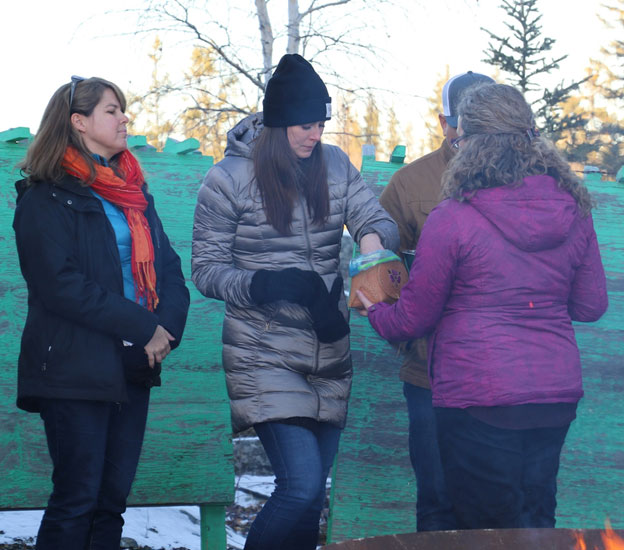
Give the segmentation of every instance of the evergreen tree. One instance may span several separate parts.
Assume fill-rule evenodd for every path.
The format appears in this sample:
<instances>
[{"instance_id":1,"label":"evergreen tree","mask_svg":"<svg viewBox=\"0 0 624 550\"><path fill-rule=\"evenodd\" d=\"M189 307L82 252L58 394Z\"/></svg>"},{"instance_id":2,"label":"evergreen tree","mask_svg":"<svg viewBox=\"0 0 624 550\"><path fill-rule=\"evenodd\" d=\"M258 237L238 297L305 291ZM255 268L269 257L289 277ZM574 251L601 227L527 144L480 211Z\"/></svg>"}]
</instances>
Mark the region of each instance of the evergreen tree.
<instances>
[{"instance_id":1,"label":"evergreen tree","mask_svg":"<svg viewBox=\"0 0 624 550\"><path fill-rule=\"evenodd\" d=\"M185 83L184 88L192 105L184 110L181 116L181 121L185 137L194 137L200 141L202 153L213 156L216 162L223 157L225 149L228 131L249 112L255 110L253 106L248 105L244 97L240 94L237 75L224 75L219 69L219 58L210 47L195 47L193 51L190 71L185 74ZM234 101L239 105L234 108Z\"/></svg>"},{"instance_id":2,"label":"evergreen tree","mask_svg":"<svg viewBox=\"0 0 624 550\"><path fill-rule=\"evenodd\" d=\"M538 96L532 103L540 130L557 142L563 133L584 126L587 120L581 113L564 113L563 105L573 92L577 90L584 80L566 84L562 82L551 89L540 84L538 80L559 68L559 63L565 59L566 55L554 58L548 56L556 40L543 36L540 22L542 17L537 8L537 0L502 0L500 6L508 17L504 23L507 29L502 35L483 28L490 38L484 61L498 68L509 76L512 83L527 97Z\"/></svg>"},{"instance_id":3,"label":"evergreen tree","mask_svg":"<svg viewBox=\"0 0 624 550\"><path fill-rule=\"evenodd\" d=\"M415 144L414 133L414 128L412 122L407 122L404 132L404 136L403 143L406 147L406 156L404 162L408 163L423 155L418 153L419 151Z\"/></svg>"},{"instance_id":4,"label":"evergreen tree","mask_svg":"<svg viewBox=\"0 0 624 550\"><path fill-rule=\"evenodd\" d=\"M602 60L592 60L589 96L595 101L602 100L603 107L601 111L593 115L598 127L595 132L601 144L597 156L597 164L610 175L615 175L624 163L624 95L624 41L620 38L624 32L624 0L615 0L613 4L603 6L609 17L600 17L607 28L615 29L617 37L601 50Z\"/></svg>"},{"instance_id":5,"label":"evergreen tree","mask_svg":"<svg viewBox=\"0 0 624 550\"><path fill-rule=\"evenodd\" d=\"M442 92L444 85L450 78L449 66L447 64L444 73L440 73L431 96L427 100L428 106L425 117L425 128L427 133L425 138L421 142L421 156L439 148L444 138L439 123L438 114L443 113L442 98Z\"/></svg>"},{"instance_id":6,"label":"evergreen tree","mask_svg":"<svg viewBox=\"0 0 624 550\"><path fill-rule=\"evenodd\" d=\"M374 145L376 151L379 151L380 141L380 132L379 123L380 113L372 93L369 92L366 107L366 111L364 119L364 137L365 143Z\"/></svg>"},{"instance_id":7,"label":"evergreen tree","mask_svg":"<svg viewBox=\"0 0 624 550\"><path fill-rule=\"evenodd\" d=\"M604 95L607 99L614 100L617 106L621 109L624 105L624 42L621 38L612 40L606 47L602 48L601 52L606 60L602 61L594 61L594 70L601 74L602 80L600 86ZM620 32L624 32L624 0L615 0L616 5L604 5L603 8L607 10L608 15L613 16L613 19L601 18L604 24L610 28L614 28Z\"/></svg>"},{"instance_id":8,"label":"evergreen tree","mask_svg":"<svg viewBox=\"0 0 624 550\"><path fill-rule=\"evenodd\" d=\"M615 175L624 162L624 118L622 114L624 107L624 41L616 38L601 50L601 59L591 59L590 67L586 69L588 77L581 88L582 96L575 100L569 99L563 107L570 112L588 119L584 128L562 133L559 145L565 147L569 160L597 166L611 178ZM624 0L615 0L616 4L603 6L609 16L616 16L609 19L600 18L608 28L616 29L618 37L624 29Z\"/></svg>"},{"instance_id":9,"label":"evergreen tree","mask_svg":"<svg viewBox=\"0 0 624 550\"><path fill-rule=\"evenodd\" d=\"M390 155L394 149L398 145L403 145L401 135L401 131L399 121L395 111L394 107L391 107L388 114L388 129L386 135L387 136L385 142L386 146L386 150L388 153L388 160Z\"/></svg>"},{"instance_id":10,"label":"evergreen tree","mask_svg":"<svg viewBox=\"0 0 624 550\"><path fill-rule=\"evenodd\" d=\"M365 143L365 136L354 112L353 108L355 97L353 93L343 92L338 97L338 101L332 115L331 124L332 132L326 132L323 139L336 145L342 149L349 157L352 164L357 167L361 166L362 156L362 147Z\"/></svg>"},{"instance_id":11,"label":"evergreen tree","mask_svg":"<svg viewBox=\"0 0 624 550\"><path fill-rule=\"evenodd\" d=\"M171 90L171 81L166 73L162 78L159 74L159 67L162 56L162 41L156 36L149 57L153 62L152 79L149 88L145 94L140 95L130 92L127 98L127 110L130 116L129 131L141 135L145 135L148 143L161 151L164 146L167 138L175 130L175 123L168 117L163 115L163 111L161 103Z\"/></svg>"},{"instance_id":12,"label":"evergreen tree","mask_svg":"<svg viewBox=\"0 0 624 550\"><path fill-rule=\"evenodd\" d=\"M618 118L604 107L605 102L596 84L598 74L592 73L587 81L582 87L582 95L569 98L563 105L564 114L583 117L588 120L584 126L562 132L557 143L558 147L565 150L568 160L582 164L596 165L609 174L615 174L621 162L614 158L620 146L622 134L621 126L618 131ZM593 69L587 69L589 74Z\"/></svg>"}]
</instances>

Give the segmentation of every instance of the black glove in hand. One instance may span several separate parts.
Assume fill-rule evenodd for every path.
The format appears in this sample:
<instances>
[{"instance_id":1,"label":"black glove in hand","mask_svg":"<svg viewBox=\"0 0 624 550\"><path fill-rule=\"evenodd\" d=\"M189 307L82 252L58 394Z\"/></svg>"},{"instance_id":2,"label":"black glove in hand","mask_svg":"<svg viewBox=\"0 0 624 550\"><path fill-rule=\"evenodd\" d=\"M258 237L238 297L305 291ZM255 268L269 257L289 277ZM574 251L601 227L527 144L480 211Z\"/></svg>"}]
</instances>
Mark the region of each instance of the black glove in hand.
<instances>
[{"instance_id":1,"label":"black glove in hand","mask_svg":"<svg viewBox=\"0 0 624 550\"><path fill-rule=\"evenodd\" d=\"M281 270L273 271L261 269L256 272L252 278L250 289L251 298L257 305L262 305L280 300L286 300L306 307L310 305L318 293L320 287L326 288L320 275L314 271L305 271L294 267Z\"/></svg>"},{"instance_id":2,"label":"black glove in hand","mask_svg":"<svg viewBox=\"0 0 624 550\"><path fill-rule=\"evenodd\" d=\"M331 343L341 339L350 333L350 329L349 325L338 306L343 289L343 280L339 275L335 280L329 293L324 283L315 297L314 301L309 307L313 322L313 328L320 342L327 343Z\"/></svg>"}]
</instances>

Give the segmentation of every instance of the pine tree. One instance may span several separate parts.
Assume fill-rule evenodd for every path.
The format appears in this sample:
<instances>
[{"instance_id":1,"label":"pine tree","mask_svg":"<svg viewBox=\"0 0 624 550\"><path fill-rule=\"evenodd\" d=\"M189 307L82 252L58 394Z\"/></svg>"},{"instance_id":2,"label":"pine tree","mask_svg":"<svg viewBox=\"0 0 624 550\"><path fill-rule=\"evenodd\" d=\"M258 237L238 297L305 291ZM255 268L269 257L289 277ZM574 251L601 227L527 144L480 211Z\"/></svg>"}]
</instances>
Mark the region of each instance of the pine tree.
<instances>
[{"instance_id":1,"label":"pine tree","mask_svg":"<svg viewBox=\"0 0 624 550\"><path fill-rule=\"evenodd\" d=\"M620 38L624 30L624 0L614 0L614 4L603 6L610 18L600 17L607 28L615 29L618 37L601 50L602 59L592 61L589 93L594 101L601 99L603 107L601 112L594 113L594 119L599 128L596 132L601 143L597 156L597 164L610 175L615 175L624 162L624 97L624 41Z\"/></svg>"},{"instance_id":2,"label":"pine tree","mask_svg":"<svg viewBox=\"0 0 624 550\"><path fill-rule=\"evenodd\" d=\"M219 69L219 59L210 47L195 47L192 53L190 70L185 75L185 89L193 91L189 95L193 104L185 109L180 117L185 137L194 137L200 141L201 149L204 154L212 155L216 161L220 160L223 156L225 149L228 131L248 112L254 111L253 107L247 105L244 110L233 106L233 102L237 101L241 105L245 105L245 98L240 98L237 75L224 76Z\"/></svg>"},{"instance_id":3,"label":"pine tree","mask_svg":"<svg viewBox=\"0 0 624 550\"><path fill-rule=\"evenodd\" d=\"M404 132L404 136L403 143L406 147L406 156L404 162L408 163L417 158L421 156L418 149L415 144L414 133L414 128L412 122L407 122Z\"/></svg>"},{"instance_id":4,"label":"pine tree","mask_svg":"<svg viewBox=\"0 0 624 550\"><path fill-rule=\"evenodd\" d=\"M342 149L349 157L351 163L358 167L361 166L362 156L362 147L365 143L365 136L353 110L355 95L346 91L339 95L336 107L331 110L336 113L332 117L331 124L332 132L326 132L323 140L333 143Z\"/></svg>"},{"instance_id":5,"label":"pine tree","mask_svg":"<svg viewBox=\"0 0 624 550\"><path fill-rule=\"evenodd\" d=\"M364 119L364 137L365 143L374 145L376 151L379 151L380 141L380 130L379 126L380 122L380 113L372 93L369 93L366 107L366 111Z\"/></svg>"},{"instance_id":6,"label":"pine tree","mask_svg":"<svg viewBox=\"0 0 624 550\"><path fill-rule=\"evenodd\" d=\"M563 132L584 126L587 120L581 113L564 113L563 105L573 92L577 90L584 80L577 81L570 84L561 83L551 89L540 84L538 80L559 68L559 63L565 59L567 55L554 58L547 56L555 43L554 39L542 35L541 16L537 7L537 0L502 0L500 6L507 15L505 23L507 30L504 34L497 34L489 30L482 28L491 38L485 53L486 57L483 61L497 67L509 76L512 83L526 96L539 96L532 103L540 129L555 141L559 140Z\"/></svg>"},{"instance_id":7,"label":"pine tree","mask_svg":"<svg viewBox=\"0 0 624 550\"><path fill-rule=\"evenodd\" d=\"M427 133L425 138L421 141L421 156L439 148L444 137L440 128L438 114L443 113L442 98L442 92L444 85L450 78L449 66L446 64L445 72L438 75L438 78L431 96L427 100L428 106L425 117L425 128Z\"/></svg>"},{"instance_id":8,"label":"pine tree","mask_svg":"<svg viewBox=\"0 0 624 550\"><path fill-rule=\"evenodd\" d=\"M594 69L602 75L602 83L600 84L603 94L607 99L614 100L620 109L624 106L624 41L621 39L614 39L605 47L600 50L606 61L594 61ZM616 5L604 5L603 8L607 10L608 15L614 16L613 20L608 20L604 17L600 17L606 27L614 28L620 32L624 32L624 0L615 0Z\"/></svg>"},{"instance_id":9,"label":"pine tree","mask_svg":"<svg viewBox=\"0 0 624 550\"><path fill-rule=\"evenodd\" d=\"M564 132L558 145L564 147L569 160L597 166L611 178L615 175L624 162L624 118L621 113L624 109L624 41L615 38L605 47L601 49L601 59L592 59L590 65L586 70L588 77L581 87L582 96L576 101L568 100L563 108L588 119L583 129L577 129L572 132ZM615 0L617 5L603 6L609 16L616 16L608 20L601 16L606 27L615 29L621 33L624 29L624 0Z\"/></svg>"},{"instance_id":10,"label":"pine tree","mask_svg":"<svg viewBox=\"0 0 624 550\"><path fill-rule=\"evenodd\" d=\"M145 135L149 144L160 150L164 147L167 138L175 130L175 122L163 114L164 110L161 103L171 90L171 83L168 75L159 76L159 67L162 57L162 41L156 36L149 57L153 62L152 79L149 88L145 94L139 95L129 92L127 100L127 110L130 115L129 130L136 134Z\"/></svg>"},{"instance_id":11,"label":"pine tree","mask_svg":"<svg viewBox=\"0 0 624 550\"><path fill-rule=\"evenodd\" d=\"M387 136L385 142L387 151L389 156L397 145L403 145L401 135L401 131L400 124L393 105L388 112L388 129L386 135Z\"/></svg>"}]
</instances>

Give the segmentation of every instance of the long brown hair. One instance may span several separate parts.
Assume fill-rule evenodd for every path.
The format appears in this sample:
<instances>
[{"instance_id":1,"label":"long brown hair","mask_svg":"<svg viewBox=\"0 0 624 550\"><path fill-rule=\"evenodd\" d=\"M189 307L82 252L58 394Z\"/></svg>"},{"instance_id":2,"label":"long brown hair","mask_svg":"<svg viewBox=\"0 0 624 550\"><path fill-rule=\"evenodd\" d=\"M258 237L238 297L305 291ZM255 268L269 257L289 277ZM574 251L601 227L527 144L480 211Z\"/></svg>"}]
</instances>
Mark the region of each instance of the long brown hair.
<instances>
[{"instance_id":1,"label":"long brown hair","mask_svg":"<svg viewBox=\"0 0 624 550\"><path fill-rule=\"evenodd\" d=\"M329 192L327 178L327 170L320 141L315 147L309 159L300 160L292 150L287 138L286 127L264 127L256 140L253 151L253 159L255 176L262 200L263 207L268 221L276 230L283 234L290 232L295 201L299 193L303 195L310 215L314 223L321 224L326 221L329 214Z\"/></svg>"},{"instance_id":2,"label":"long brown hair","mask_svg":"<svg viewBox=\"0 0 624 550\"><path fill-rule=\"evenodd\" d=\"M38 131L27 152L25 159L18 165L22 172L27 174L29 184L44 181L59 181L66 173L62 166L63 157L68 146L74 146L87 162L90 172L90 180L83 183L87 185L95 179L94 160L84 143L80 133L71 124L71 115L76 112L89 117L107 89L112 90L120 104L121 110L125 113L126 103L124 95L119 88L113 83L98 77L93 77L76 83L70 106L71 83L62 85L53 95L46 108Z\"/></svg>"},{"instance_id":3,"label":"long brown hair","mask_svg":"<svg viewBox=\"0 0 624 550\"><path fill-rule=\"evenodd\" d=\"M443 196L463 200L465 196L479 189L520 183L524 177L534 175L548 175L557 180L559 187L569 192L574 198L583 214L588 214L592 207L592 200L586 188L551 141L538 135L535 129L535 118L529 105L519 91L507 85L489 83L476 85L465 91L459 106L460 124L465 136L470 138L462 141L460 149L451 161L443 177Z\"/></svg>"}]
</instances>

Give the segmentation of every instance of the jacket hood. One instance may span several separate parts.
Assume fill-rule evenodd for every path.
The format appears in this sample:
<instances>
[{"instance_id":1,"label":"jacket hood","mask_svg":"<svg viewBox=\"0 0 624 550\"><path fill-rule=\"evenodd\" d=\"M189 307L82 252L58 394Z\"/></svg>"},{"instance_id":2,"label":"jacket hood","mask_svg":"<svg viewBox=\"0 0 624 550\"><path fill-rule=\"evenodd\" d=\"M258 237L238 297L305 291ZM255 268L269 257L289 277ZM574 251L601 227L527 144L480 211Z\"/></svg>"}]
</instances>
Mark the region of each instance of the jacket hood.
<instances>
[{"instance_id":1,"label":"jacket hood","mask_svg":"<svg viewBox=\"0 0 624 550\"><path fill-rule=\"evenodd\" d=\"M565 242L578 213L576 201L569 193L559 188L556 180L550 176L540 175L524 178L519 185L510 185L480 190L467 201L499 230L507 240L521 250L532 252L554 248Z\"/></svg>"},{"instance_id":2,"label":"jacket hood","mask_svg":"<svg viewBox=\"0 0 624 550\"><path fill-rule=\"evenodd\" d=\"M247 158L251 158L251 153L253 149L253 142L258 136L263 128L263 114L260 112L248 116L242 120L233 128L227 133L227 142L225 152L225 156L238 156Z\"/></svg>"}]
</instances>

